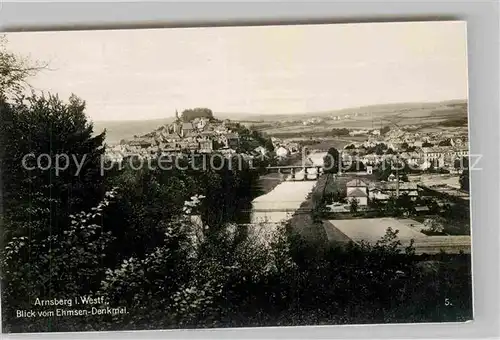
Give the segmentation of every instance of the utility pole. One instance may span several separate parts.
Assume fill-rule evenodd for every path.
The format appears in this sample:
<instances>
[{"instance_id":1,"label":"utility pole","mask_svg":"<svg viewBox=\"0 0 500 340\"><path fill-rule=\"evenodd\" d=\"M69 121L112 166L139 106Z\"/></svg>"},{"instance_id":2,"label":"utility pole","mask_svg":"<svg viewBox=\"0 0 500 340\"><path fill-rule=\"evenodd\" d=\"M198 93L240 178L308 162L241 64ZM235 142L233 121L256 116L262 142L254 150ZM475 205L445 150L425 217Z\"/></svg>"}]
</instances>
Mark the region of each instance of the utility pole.
<instances>
[{"instance_id":1,"label":"utility pole","mask_svg":"<svg viewBox=\"0 0 500 340\"><path fill-rule=\"evenodd\" d=\"M342 165L342 161L343 155L342 151L339 151L338 168L338 176L341 176Z\"/></svg>"},{"instance_id":2,"label":"utility pole","mask_svg":"<svg viewBox=\"0 0 500 340\"><path fill-rule=\"evenodd\" d=\"M399 163L400 165L399 158L399 150L397 153L396 160L397 164L396 171L396 198L399 198Z\"/></svg>"}]
</instances>

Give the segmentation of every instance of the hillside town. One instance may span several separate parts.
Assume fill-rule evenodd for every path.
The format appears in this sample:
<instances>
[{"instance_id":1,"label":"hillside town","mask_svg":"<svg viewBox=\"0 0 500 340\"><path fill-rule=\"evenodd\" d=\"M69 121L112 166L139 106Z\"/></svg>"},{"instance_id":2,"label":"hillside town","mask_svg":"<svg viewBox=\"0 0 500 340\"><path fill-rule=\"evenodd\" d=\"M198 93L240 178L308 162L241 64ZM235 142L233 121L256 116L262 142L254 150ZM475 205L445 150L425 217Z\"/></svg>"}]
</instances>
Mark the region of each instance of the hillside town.
<instances>
[{"instance_id":1,"label":"hillside town","mask_svg":"<svg viewBox=\"0 0 500 340\"><path fill-rule=\"evenodd\" d=\"M220 120L203 117L197 117L189 121L183 121L176 110L176 117L173 123L162 126L150 133L127 140L122 140L119 144L108 146L106 153L108 159L116 162L121 161L128 156L147 158L154 158L163 154L174 155L195 153L200 154L207 154L215 152L230 156L238 153L250 158L267 158L282 161L300 152L300 144L296 142L270 137L273 147L260 145L250 149L241 147L244 141L252 137L241 135L237 130L234 123L229 120Z\"/></svg>"},{"instance_id":2,"label":"hillside town","mask_svg":"<svg viewBox=\"0 0 500 340\"><path fill-rule=\"evenodd\" d=\"M348 164L354 164L347 171L361 176L362 180L346 183L347 200L356 199L360 207L366 207L371 202L384 202L394 197L406 194L411 200L415 201L424 196L430 196L450 198L462 204L468 211L468 177L461 182L462 175L468 174L468 137L466 128L449 129L445 131L423 133L410 131L397 128L382 134L378 131L369 135L365 141L351 143L345 146L341 152L342 161ZM399 162L398 172L391 166L391 162ZM416 209L425 212L427 206ZM340 206L331 209L342 210ZM354 186L358 190L351 190Z\"/></svg>"},{"instance_id":3,"label":"hillside town","mask_svg":"<svg viewBox=\"0 0 500 340\"><path fill-rule=\"evenodd\" d=\"M354 159L360 161L365 165L375 165L383 161L387 158L392 158L396 155L403 160L415 170L427 170L431 169L440 170L447 173L457 173L456 160L460 160L468 155L468 136L466 128L449 129L445 131L422 133L397 128L389 130L386 134L381 134L380 130L372 130L365 141L352 143L345 146L342 153L345 160Z\"/></svg>"}]
</instances>

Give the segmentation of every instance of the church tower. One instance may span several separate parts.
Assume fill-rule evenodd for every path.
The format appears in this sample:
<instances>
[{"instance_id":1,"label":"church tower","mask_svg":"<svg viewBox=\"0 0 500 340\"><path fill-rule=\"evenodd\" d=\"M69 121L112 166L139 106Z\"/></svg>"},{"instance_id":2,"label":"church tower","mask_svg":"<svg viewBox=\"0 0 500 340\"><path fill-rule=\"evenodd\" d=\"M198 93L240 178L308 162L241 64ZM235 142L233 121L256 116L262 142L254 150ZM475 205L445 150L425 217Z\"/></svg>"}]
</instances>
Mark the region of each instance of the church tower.
<instances>
[{"instance_id":1,"label":"church tower","mask_svg":"<svg viewBox=\"0 0 500 340\"><path fill-rule=\"evenodd\" d=\"M175 113L176 121L179 121L180 120L179 115L177 110L176 108Z\"/></svg>"}]
</instances>

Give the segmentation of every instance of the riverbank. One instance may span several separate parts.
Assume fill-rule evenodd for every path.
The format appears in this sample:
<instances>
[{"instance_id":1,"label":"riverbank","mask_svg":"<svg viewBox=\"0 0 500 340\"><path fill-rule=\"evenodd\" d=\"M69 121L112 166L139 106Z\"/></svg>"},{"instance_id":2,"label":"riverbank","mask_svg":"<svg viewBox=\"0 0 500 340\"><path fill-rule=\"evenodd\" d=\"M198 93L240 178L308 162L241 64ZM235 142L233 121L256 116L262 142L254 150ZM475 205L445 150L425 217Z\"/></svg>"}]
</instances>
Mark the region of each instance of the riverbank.
<instances>
[{"instance_id":1,"label":"riverbank","mask_svg":"<svg viewBox=\"0 0 500 340\"><path fill-rule=\"evenodd\" d=\"M276 172L268 173L260 176L258 182L258 186L257 190L258 194L254 198L264 195L270 192L285 180L285 176ZM291 156L285 163L280 165L301 165L302 163L301 155L302 154L298 153Z\"/></svg>"},{"instance_id":2,"label":"riverbank","mask_svg":"<svg viewBox=\"0 0 500 340\"><path fill-rule=\"evenodd\" d=\"M290 231L294 236L299 236L304 241L311 245L318 246L323 246L327 245L328 239L326 231L322 224L321 220L315 218L315 211L321 201L323 194L328 182L328 177L326 173L320 176L312 190L305 201L301 205L299 210L303 211L307 210L311 213L295 213L289 221Z\"/></svg>"},{"instance_id":3,"label":"riverbank","mask_svg":"<svg viewBox=\"0 0 500 340\"><path fill-rule=\"evenodd\" d=\"M318 245L326 243L327 239L326 233L320 222L314 219L314 210L322 196L322 192L326 184L326 177L321 175L317 181L284 181L284 176L280 177L281 182L270 191L254 199L252 203L252 214L251 223L256 224L265 224L267 229L279 223L287 222L292 233L299 236L310 244ZM321 166L324 155L320 153L310 155L309 159L311 163Z\"/></svg>"}]
</instances>

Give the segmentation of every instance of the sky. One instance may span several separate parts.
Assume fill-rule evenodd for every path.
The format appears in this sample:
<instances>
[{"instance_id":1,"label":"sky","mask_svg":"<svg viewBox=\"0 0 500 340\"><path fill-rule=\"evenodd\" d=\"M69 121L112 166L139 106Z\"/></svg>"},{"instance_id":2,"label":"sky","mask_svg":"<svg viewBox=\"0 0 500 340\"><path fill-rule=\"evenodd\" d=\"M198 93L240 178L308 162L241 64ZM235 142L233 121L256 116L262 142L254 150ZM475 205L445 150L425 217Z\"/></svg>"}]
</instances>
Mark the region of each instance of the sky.
<instances>
[{"instance_id":1,"label":"sky","mask_svg":"<svg viewBox=\"0 0 500 340\"><path fill-rule=\"evenodd\" d=\"M142 120L172 117L176 110L205 106L215 112L269 114L302 113L398 102L428 102L467 98L466 22L441 22L385 23L235 27L33 32L7 33L8 49L15 53L48 64L50 68L29 79L29 83L37 89L58 94L63 99L74 93L86 101L88 115L93 121L114 120Z\"/></svg>"}]
</instances>

